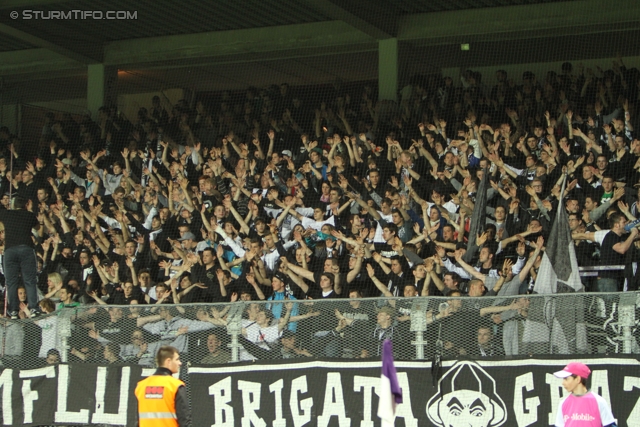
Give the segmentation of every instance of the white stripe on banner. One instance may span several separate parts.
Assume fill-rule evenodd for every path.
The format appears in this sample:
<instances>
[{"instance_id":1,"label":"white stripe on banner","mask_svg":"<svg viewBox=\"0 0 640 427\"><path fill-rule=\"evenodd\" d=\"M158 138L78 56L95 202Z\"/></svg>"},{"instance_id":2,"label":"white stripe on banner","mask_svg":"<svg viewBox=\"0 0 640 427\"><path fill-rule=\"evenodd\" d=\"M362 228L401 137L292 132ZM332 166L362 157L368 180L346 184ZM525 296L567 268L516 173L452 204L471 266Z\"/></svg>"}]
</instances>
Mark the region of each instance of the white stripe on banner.
<instances>
[{"instance_id":1,"label":"white stripe on banner","mask_svg":"<svg viewBox=\"0 0 640 427\"><path fill-rule=\"evenodd\" d=\"M328 368L335 369L337 365L333 362L319 361L290 364L265 364L257 366L253 364L241 366L191 367L187 368L189 373L203 374L214 373L225 373L261 371L296 370L302 370L312 368ZM493 361L487 360L477 360L476 362L482 366L491 367L499 367L522 366L530 365L535 366L565 365L576 360L574 359L526 359L504 360ZM640 366L640 360L633 359L605 358L597 358L589 361L590 364L597 365L611 365ZM339 367L342 369L363 368L378 368L381 362L341 362ZM431 369L432 361L424 362L414 361L410 362L394 361L396 368L410 368ZM442 361L442 367L452 367L457 361Z\"/></svg>"}]
</instances>

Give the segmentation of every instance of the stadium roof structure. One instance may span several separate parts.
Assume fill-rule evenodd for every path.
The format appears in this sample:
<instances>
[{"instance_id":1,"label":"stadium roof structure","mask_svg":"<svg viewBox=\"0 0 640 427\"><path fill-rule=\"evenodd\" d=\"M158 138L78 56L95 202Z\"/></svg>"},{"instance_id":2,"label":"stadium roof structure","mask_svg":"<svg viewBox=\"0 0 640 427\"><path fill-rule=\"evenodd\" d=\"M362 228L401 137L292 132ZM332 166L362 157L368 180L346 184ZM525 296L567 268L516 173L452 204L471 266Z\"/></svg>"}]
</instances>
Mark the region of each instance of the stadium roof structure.
<instances>
[{"instance_id":1,"label":"stadium roof structure","mask_svg":"<svg viewBox=\"0 0 640 427\"><path fill-rule=\"evenodd\" d=\"M401 69L411 71L412 64L437 63L438 67L473 67L543 61L578 60L638 54L640 45L640 1L620 0L610 7L597 0L243 0L232 1L180 0L3 0L0 4L0 76L4 86L29 85L32 97L56 97L54 88L64 88L66 96L81 95L86 88L87 66L93 63L116 67L123 72L118 84L126 91L147 91L170 87L192 88L196 75L199 90L220 90L287 82L293 86L344 81L373 80L377 78L379 42L397 38ZM77 16L84 11L127 11L136 15L134 19L95 19L94 15ZM73 19L43 19L55 11L74 15ZM471 43L470 51L460 51L461 43ZM46 85L49 90L36 90Z\"/></svg>"}]
</instances>

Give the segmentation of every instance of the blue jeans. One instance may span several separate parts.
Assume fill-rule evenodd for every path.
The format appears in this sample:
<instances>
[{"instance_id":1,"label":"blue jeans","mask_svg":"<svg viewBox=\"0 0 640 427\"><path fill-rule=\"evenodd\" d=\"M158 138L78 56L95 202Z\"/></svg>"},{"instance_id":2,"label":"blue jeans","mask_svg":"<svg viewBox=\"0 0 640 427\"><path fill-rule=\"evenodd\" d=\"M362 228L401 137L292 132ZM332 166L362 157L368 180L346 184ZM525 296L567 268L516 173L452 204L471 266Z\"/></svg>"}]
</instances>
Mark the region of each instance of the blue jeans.
<instances>
[{"instance_id":1,"label":"blue jeans","mask_svg":"<svg viewBox=\"0 0 640 427\"><path fill-rule=\"evenodd\" d=\"M612 278L597 278L596 288L597 292L619 292L619 280Z\"/></svg>"},{"instance_id":2,"label":"blue jeans","mask_svg":"<svg viewBox=\"0 0 640 427\"><path fill-rule=\"evenodd\" d=\"M20 308L17 290L20 283L20 273L26 289L28 306L31 309L38 309L37 280L37 264L35 250L29 246L23 245L5 249L4 260L4 272L6 280L8 303L8 313L18 312Z\"/></svg>"}]
</instances>

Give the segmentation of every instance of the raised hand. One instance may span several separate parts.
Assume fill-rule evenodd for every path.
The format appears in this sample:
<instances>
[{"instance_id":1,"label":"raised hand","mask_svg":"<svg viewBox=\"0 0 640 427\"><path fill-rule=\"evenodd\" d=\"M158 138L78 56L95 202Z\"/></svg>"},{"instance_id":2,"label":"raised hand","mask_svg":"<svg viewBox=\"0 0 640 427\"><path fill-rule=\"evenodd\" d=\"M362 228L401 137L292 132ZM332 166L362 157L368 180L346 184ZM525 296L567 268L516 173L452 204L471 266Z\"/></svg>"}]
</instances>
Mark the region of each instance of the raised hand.
<instances>
[{"instance_id":1,"label":"raised hand","mask_svg":"<svg viewBox=\"0 0 640 427\"><path fill-rule=\"evenodd\" d=\"M337 230L333 230L331 233L332 236L339 240L343 240L344 238L344 237L343 233Z\"/></svg>"},{"instance_id":2,"label":"raised hand","mask_svg":"<svg viewBox=\"0 0 640 427\"><path fill-rule=\"evenodd\" d=\"M486 241L487 241L488 237L488 235L487 231L476 237L476 245L479 247L483 246Z\"/></svg>"},{"instance_id":3,"label":"raised hand","mask_svg":"<svg viewBox=\"0 0 640 427\"><path fill-rule=\"evenodd\" d=\"M527 193L528 194L533 197L536 196L536 193L534 189L529 185L528 184L525 188L525 189Z\"/></svg>"},{"instance_id":4,"label":"raised hand","mask_svg":"<svg viewBox=\"0 0 640 427\"><path fill-rule=\"evenodd\" d=\"M624 201L620 200L617 204L619 209L624 213L628 213L629 211L629 206Z\"/></svg>"},{"instance_id":5,"label":"raised hand","mask_svg":"<svg viewBox=\"0 0 640 427\"><path fill-rule=\"evenodd\" d=\"M428 274L432 272L434 267L434 259L432 258L428 258L424 260L424 264L426 273Z\"/></svg>"},{"instance_id":6,"label":"raised hand","mask_svg":"<svg viewBox=\"0 0 640 427\"><path fill-rule=\"evenodd\" d=\"M367 264L367 272L369 277L371 278L375 277L375 271L372 265L371 264Z\"/></svg>"},{"instance_id":7,"label":"raised hand","mask_svg":"<svg viewBox=\"0 0 640 427\"><path fill-rule=\"evenodd\" d=\"M507 258L503 263L502 270L502 274L504 277L508 276L511 272L513 270L511 270L513 263L514 262Z\"/></svg>"},{"instance_id":8,"label":"raised hand","mask_svg":"<svg viewBox=\"0 0 640 427\"><path fill-rule=\"evenodd\" d=\"M413 226L414 234L420 234L421 232L419 224L416 221Z\"/></svg>"},{"instance_id":9,"label":"raised hand","mask_svg":"<svg viewBox=\"0 0 640 427\"><path fill-rule=\"evenodd\" d=\"M529 231L533 234L535 234L543 230L541 225L535 225L532 223L530 223L528 227L528 231Z\"/></svg>"},{"instance_id":10,"label":"raised hand","mask_svg":"<svg viewBox=\"0 0 640 427\"><path fill-rule=\"evenodd\" d=\"M281 265L282 268L286 270L287 268L288 270L288 261L286 257L280 257Z\"/></svg>"}]
</instances>

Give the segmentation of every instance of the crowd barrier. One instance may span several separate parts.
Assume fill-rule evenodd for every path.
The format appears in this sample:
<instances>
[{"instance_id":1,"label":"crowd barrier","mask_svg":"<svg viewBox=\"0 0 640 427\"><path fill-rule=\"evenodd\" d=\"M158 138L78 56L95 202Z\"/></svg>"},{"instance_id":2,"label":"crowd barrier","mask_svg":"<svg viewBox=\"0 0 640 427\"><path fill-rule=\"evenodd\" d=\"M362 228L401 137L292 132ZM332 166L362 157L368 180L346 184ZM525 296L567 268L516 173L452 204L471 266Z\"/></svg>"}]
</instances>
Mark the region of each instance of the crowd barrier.
<instances>
[{"instance_id":1,"label":"crowd barrier","mask_svg":"<svg viewBox=\"0 0 640 427\"><path fill-rule=\"evenodd\" d=\"M387 338L393 341L395 357L399 360L430 360L437 355L443 359L558 354L639 354L638 311L640 304L640 291L608 294L586 293L502 297L458 298L433 297L267 301L161 306L84 306L62 309L34 320L0 320L0 359L4 366L22 369L39 368L48 362L132 364L151 367L156 350L162 345L173 345L181 351L183 360L192 363L222 363L239 361L292 358L335 358L350 359L379 357L382 341Z\"/></svg>"}]
</instances>

